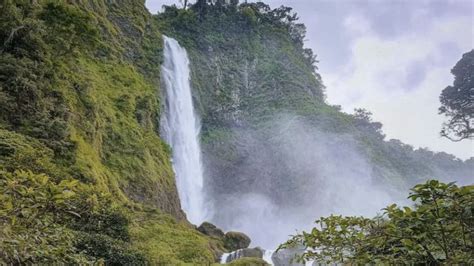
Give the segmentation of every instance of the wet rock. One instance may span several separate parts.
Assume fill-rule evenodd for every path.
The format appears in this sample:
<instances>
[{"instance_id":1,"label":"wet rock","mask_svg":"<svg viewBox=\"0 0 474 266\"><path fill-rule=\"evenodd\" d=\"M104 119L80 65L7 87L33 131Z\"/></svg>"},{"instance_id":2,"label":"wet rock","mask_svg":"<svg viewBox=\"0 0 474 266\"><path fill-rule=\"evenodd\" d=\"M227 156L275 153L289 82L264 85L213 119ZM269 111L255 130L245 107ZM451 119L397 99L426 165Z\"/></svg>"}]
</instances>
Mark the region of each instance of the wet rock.
<instances>
[{"instance_id":1,"label":"wet rock","mask_svg":"<svg viewBox=\"0 0 474 266\"><path fill-rule=\"evenodd\" d=\"M242 258L263 258L264 250L258 247L254 248L246 248L240 249L229 254L226 258L225 262L229 262L241 259Z\"/></svg>"},{"instance_id":2,"label":"wet rock","mask_svg":"<svg viewBox=\"0 0 474 266\"><path fill-rule=\"evenodd\" d=\"M204 222L196 229L200 232L208 236L218 238L223 238L224 236L224 232L220 229L218 228L214 225L208 222Z\"/></svg>"},{"instance_id":3,"label":"wet rock","mask_svg":"<svg viewBox=\"0 0 474 266\"><path fill-rule=\"evenodd\" d=\"M247 248L250 244L251 241L249 237L245 234L240 232L236 232L230 231L225 234L224 239L224 247L230 251L233 251Z\"/></svg>"},{"instance_id":4,"label":"wet rock","mask_svg":"<svg viewBox=\"0 0 474 266\"><path fill-rule=\"evenodd\" d=\"M246 257L261 258L263 257L264 250L258 247L254 248L246 248L242 249L242 257Z\"/></svg>"},{"instance_id":5,"label":"wet rock","mask_svg":"<svg viewBox=\"0 0 474 266\"><path fill-rule=\"evenodd\" d=\"M273 262L274 266L303 266L306 264L296 262L296 256L300 255L304 253L305 249L302 245L297 247L285 249L282 249L277 252L273 253L272 257L271 258Z\"/></svg>"}]
</instances>

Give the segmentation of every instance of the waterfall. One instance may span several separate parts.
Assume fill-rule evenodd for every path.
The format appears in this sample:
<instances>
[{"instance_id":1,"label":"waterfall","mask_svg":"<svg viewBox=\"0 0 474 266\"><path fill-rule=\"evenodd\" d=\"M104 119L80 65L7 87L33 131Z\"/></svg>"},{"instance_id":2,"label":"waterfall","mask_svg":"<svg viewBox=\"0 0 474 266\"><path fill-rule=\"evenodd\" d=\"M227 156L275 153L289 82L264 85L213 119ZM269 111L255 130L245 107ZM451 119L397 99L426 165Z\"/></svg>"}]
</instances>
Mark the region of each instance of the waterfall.
<instances>
[{"instance_id":1,"label":"waterfall","mask_svg":"<svg viewBox=\"0 0 474 266\"><path fill-rule=\"evenodd\" d=\"M238 259L244 257L244 249L240 249L229 253L225 253L221 255L220 262L222 264L226 264L230 262ZM273 265L272 254L273 256L274 250L263 250L263 255L262 259L270 265Z\"/></svg>"},{"instance_id":2,"label":"waterfall","mask_svg":"<svg viewBox=\"0 0 474 266\"><path fill-rule=\"evenodd\" d=\"M165 109L161 121L161 130L165 140L172 147L172 163L175 174L178 191L182 207L186 214L189 221L195 224L203 222L206 217L206 212L204 207L203 192L203 171L199 141L200 126L194 110L192 99L190 80L189 60L185 49L181 47L177 41L171 38L164 36L164 61L161 68L161 73L162 85L165 89Z\"/></svg>"},{"instance_id":3,"label":"waterfall","mask_svg":"<svg viewBox=\"0 0 474 266\"><path fill-rule=\"evenodd\" d=\"M228 253L225 253L221 255L220 263L222 264L226 264L227 263L238 259L243 257L243 250L241 249Z\"/></svg>"},{"instance_id":4,"label":"waterfall","mask_svg":"<svg viewBox=\"0 0 474 266\"><path fill-rule=\"evenodd\" d=\"M265 250L263 256L263 258L262 259L268 263L268 264L273 265L272 254L273 256L274 250Z\"/></svg>"},{"instance_id":5,"label":"waterfall","mask_svg":"<svg viewBox=\"0 0 474 266\"><path fill-rule=\"evenodd\" d=\"M226 264L227 262L227 260L231 254L232 253L225 253L221 255L220 264Z\"/></svg>"}]
</instances>

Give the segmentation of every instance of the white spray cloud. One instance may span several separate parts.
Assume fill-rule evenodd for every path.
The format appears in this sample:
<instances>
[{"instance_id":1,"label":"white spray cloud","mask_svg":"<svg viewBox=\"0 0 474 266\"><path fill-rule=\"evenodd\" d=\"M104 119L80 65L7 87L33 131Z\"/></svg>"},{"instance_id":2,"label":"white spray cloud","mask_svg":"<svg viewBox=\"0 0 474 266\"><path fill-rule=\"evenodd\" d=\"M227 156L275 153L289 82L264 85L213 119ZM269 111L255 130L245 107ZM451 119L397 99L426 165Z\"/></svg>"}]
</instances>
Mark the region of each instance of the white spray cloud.
<instances>
[{"instance_id":1,"label":"white spray cloud","mask_svg":"<svg viewBox=\"0 0 474 266\"><path fill-rule=\"evenodd\" d=\"M250 186L242 192L228 193L218 196L218 214L213 221L224 229L241 231L251 235L252 245L273 249L285 241L297 231L311 228L318 217L333 214L373 216L389 203L401 199L400 195L390 191L375 180L370 162L358 151L357 143L349 135L326 134L307 124L303 121L293 116L284 115L275 120L267 130L272 133L264 145L255 141L260 133L252 131L243 132L240 128L237 135L242 137L241 143L251 143L251 147L245 145L240 152L248 155L247 161L257 162L260 168L247 167L246 173L238 177L244 180L239 185L244 186L247 179L257 180ZM253 172L247 171L253 168Z\"/></svg>"}]
</instances>

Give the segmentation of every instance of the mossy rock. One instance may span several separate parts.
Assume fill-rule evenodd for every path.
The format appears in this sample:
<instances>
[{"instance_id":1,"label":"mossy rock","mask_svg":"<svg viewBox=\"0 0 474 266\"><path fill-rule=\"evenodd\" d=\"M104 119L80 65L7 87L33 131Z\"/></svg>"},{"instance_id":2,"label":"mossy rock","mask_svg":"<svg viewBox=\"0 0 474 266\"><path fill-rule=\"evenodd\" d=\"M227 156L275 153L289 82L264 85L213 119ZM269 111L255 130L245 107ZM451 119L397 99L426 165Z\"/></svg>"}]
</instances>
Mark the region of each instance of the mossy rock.
<instances>
[{"instance_id":1,"label":"mossy rock","mask_svg":"<svg viewBox=\"0 0 474 266\"><path fill-rule=\"evenodd\" d=\"M239 232L230 231L225 234L224 239L224 246L230 251L235 251L235 250L247 248L250 244L251 240L246 234Z\"/></svg>"},{"instance_id":2,"label":"mossy rock","mask_svg":"<svg viewBox=\"0 0 474 266\"><path fill-rule=\"evenodd\" d=\"M208 222L203 222L197 229L197 230L205 235L216 238L220 238L219 239L224 237L224 232L220 229L218 228L214 225Z\"/></svg>"},{"instance_id":3,"label":"mossy rock","mask_svg":"<svg viewBox=\"0 0 474 266\"><path fill-rule=\"evenodd\" d=\"M260 247L256 247L254 248L246 248L242 249L242 257L243 257L262 258L264 254L264 249L263 251Z\"/></svg>"}]
</instances>

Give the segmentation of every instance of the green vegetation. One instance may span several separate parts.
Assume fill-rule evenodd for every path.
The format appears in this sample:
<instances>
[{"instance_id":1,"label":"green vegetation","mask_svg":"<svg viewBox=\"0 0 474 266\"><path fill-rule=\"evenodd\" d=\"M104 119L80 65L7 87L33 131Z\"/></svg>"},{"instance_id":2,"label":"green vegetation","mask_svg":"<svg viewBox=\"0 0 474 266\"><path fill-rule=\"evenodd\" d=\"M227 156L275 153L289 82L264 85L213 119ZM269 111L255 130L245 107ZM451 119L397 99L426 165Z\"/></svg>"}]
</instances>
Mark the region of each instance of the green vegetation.
<instances>
[{"instance_id":1,"label":"green vegetation","mask_svg":"<svg viewBox=\"0 0 474 266\"><path fill-rule=\"evenodd\" d=\"M184 262L198 264L207 264L214 261L215 259L210 246L211 244L208 238L203 235L196 233L195 229L190 227L188 224L178 222L170 217L156 212L152 212L134 213L134 220L137 226L131 228L132 242L136 242L136 247L146 255L152 265L160 264L175 265Z\"/></svg>"},{"instance_id":2,"label":"green vegetation","mask_svg":"<svg viewBox=\"0 0 474 266\"><path fill-rule=\"evenodd\" d=\"M375 218L331 216L322 218L316 221L317 226L309 232L303 232L295 236L286 243L280 246L280 249L302 244L308 250L297 259L305 261L310 260L327 263L362 264L374 263L379 264L430 264L434 265L445 264L472 264L474 260L473 252L474 216L473 212L474 192L474 186L459 187L452 183L446 184L431 180L423 184L416 185L411 191L409 198L415 202L414 206L401 208L394 204L384 209L384 214Z\"/></svg>"},{"instance_id":3,"label":"green vegetation","mask_svg":"<svg viewBox=\"0 0 474 266\"><path fill-rule=\"evenodd\" d=\"M128 221L114 204L109 194L95 190L92 186L83 184L74 179L64 179L59 182L53 181L45 174L34 174L29 171L16 171L12 173L1 171L0 176L1 193L0 218L2 229L0 233L0 262L7 263L31 264L60 262L65 263L84 263L93 261L94 257L101 258L110 263L122 261L144 261L143 257L136 251L132 251L127 243L128 237ZM104 254L103 256L93 256L98 253Z\"/></svg>"},{"instance_id":4,"label":"green vegetation","mask_svg":"<svg viewBox=\"0 0 474 266\"><path fill-rule=\"evenodd\" d=\"M159 101L159 71L162 47L161 35L142 2L134 0L123 1L119 4L107 1L77 1L70 3L59 1L7 1L0 3L0 260L0 264L94 263L140 265L151 263L213 262L210 240L195 230L185 220L181 210L169 157L169 148L158 136Z\"/></svg>"},{"instance_id":5,"label":"green vegetation","mask_svg":"<svg viewBox=\"0 0 474 266\"><path fill-rule=\"evenodd\" d=\"M323 98L323 88L319 75L313 71L314 56L303 47L304 26L294 23L296 17L291 12L291 8L271 9L262 3L233 5L211 5L199 0L196 4L185 10L172 6L166 8L164 13L159 14L157 18L160 28L164 33L172 36L185 46L191 59L192 80L198 107L202 116L204 135L211 134L214 129L219 130L218 128L259 123L267 120L279 110L285 109L301 113L322 108Z\"/></svg>"}]
</instances>

